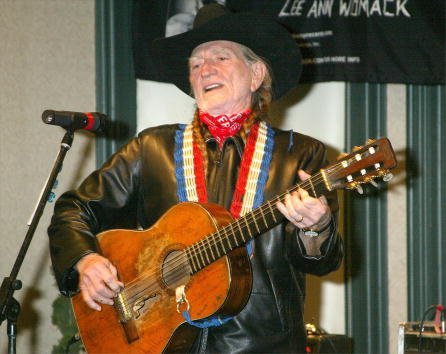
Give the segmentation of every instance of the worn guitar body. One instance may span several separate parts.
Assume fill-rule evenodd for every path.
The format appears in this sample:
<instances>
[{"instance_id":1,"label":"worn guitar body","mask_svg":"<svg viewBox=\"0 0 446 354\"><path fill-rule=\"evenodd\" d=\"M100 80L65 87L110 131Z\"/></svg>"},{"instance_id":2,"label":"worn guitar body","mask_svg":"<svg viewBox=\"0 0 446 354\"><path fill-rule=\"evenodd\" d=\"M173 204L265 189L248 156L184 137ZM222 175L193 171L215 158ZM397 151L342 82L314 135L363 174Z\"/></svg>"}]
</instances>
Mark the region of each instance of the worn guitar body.
<instances>
[{"instance_id":1,"label":"worn guitar body","mask_svg":"<svg viewBox=\"0 0 446 354\"><path fill-rule=\"evenodd\" d=\"M73 305L82 340L88 353L134 353L187 352L197 332L196 328L188 324L180 313L188 308L191 320L204 319L212 315L230 315L238 313L245 305L250 295L252 280L249 258L243 246L250 240L272 228L283 220L283 215L277 210L277 202L284 202L288 194L302 188L315 198L338 189L356 189L362 193L361 183L373 183L376 177L388 181L392 175L388 171L396 166L396 159L389 140L383 138L371 141L365 146L355 148L352 153L341 157L338 161L322 169L317 173L253 210L234 220L226 210L219 206L211 204L185 203L173 207L151 228L145 231L113 230L97 235L101 251L117 268L125 287L116 300L114 307L104 305L101 312L88 309L79 294L73 298Z\"/></svg>"},{"instance_id":2,"label":"worn guitar body","mask_svg":"<svg viewBox=\"0 0 446 354\"><path fill-rule=\"evenodd\" d=\"M193 342L197 329L187 323L177 309L177 297L175 289L184 284L187 302L180 303L178 310L182 311L188 304L191 320L206 318L214 314L228 315L238 313L244 306L250 294L252 282L249 258L244 248L237 248L194 274L184 274L174 280L164 275L166 265L183 252L178 252L202 239L206 235L231 222L233 217L224 209L212 204L183 203L173 207L151 228L145 231L115 230L107 231L97 236L101 251L117 268L120 279L133 295L127 295L132 319L123 322L115 302L115 307L102 305L102 311L98 312L87 307L80 294L71 299L82 342L88 353L139 353L186 352Z\"/></svg>"}]
</instances>

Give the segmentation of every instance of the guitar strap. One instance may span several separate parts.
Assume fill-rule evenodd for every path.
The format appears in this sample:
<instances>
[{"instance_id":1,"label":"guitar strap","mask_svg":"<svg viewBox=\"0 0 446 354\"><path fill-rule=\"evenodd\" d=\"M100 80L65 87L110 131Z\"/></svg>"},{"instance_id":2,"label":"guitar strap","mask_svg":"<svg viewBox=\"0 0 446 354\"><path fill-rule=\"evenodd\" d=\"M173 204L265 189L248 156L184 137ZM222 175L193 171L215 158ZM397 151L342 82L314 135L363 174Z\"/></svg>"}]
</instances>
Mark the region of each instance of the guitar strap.
<instances>
[{"instance_id":1,"label":"guitar strap","mask_svg":"<svg viewBox=\"0 0 446 354\"><path fill-rule=\"evenodd\" d=\"M242 158L241 165L230 208L231 215L235 218L239 218L263 203L263 191L267 180L274 144L274 132L264 121L253 125L249 134ZM201 153L199 148L193 141L192 125L187 125L181 124L176 132L175 139L174 162L175 160L175 171L177 182L177 194L179 202L191 201L203 203L207 201L206 185Z\"/></svg>"},{"instance_id":2,"label":"guitar strap","mask_svg":"<svg viewBox=\"0 0 446 354\"><path fill-rule=\"evenodd\" d=\"M237 180L230 208L230 213L234 218L238 218L263 204L263 192L268 176L274 144L274 130L264 122L257 122L251 128L244 150ZM197 145L193 141L193 128L191 124L187 125L180 124L175 136L175 146L174 150L175 172L177 183L177 195L180 202L192 201L202 203L207 202L206 184L201 152ZM215 316L199 321L191 321L189 314L185 311L183 315L187 322L195 326L202 328L221 325L233 317L221 318ZM253 257L253 239L246 245L249 256Z\"/></svg>"}]
</instances>

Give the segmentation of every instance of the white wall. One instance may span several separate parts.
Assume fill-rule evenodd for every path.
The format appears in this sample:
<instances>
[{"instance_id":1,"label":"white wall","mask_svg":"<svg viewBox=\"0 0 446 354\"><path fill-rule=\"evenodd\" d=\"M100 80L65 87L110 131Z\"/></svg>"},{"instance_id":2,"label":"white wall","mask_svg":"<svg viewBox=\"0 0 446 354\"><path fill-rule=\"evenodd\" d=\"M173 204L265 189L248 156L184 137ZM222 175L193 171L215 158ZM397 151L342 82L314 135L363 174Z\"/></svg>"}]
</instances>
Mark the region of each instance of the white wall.
<instances>
[{"instance_id":1,"label":"white wall","mask_svg":"<svg viewBox=\"0 0 446 354\"><path fill-rule=\"evenodd\" d=\"M272 106L271 112L273 125L287 130L292 129L313 136L325 143L330 150L330 155L334 158L338 152L343 151L344 139L344 120L345 114L344 83L323 83L310 86L302 85ZM171 84L137 80L138 131L150 126L179 122L186 123L190 122L195 109L193 100ZM323 278L308 277L308 289L306 309L306 317L308 321L313 321L330 333L345 334L345 321L344 317L345 309L344 295L343 268Z\"/></svg>"},{"instance_id":2,"label":"white wall","mask_svg":"<svg viewBox=\"0 0 446 354\"><path fill-rule=\"evenodd\" d=\"M45 109L84 111L95 111L94 1L88 0L13 0L0 0L0 182L0 280L9 275L27 230L27 223L36 204L41 190L53 164L64 132L62 128L42 124L41 115ZM59 296L51 269L46 230L52 213L53 204L47 204L18 276L23 283L23 289L15 292L15 297L22 306L18 327L17 352L25 354L51 353L52 347L60 338L61 334L51 321L53 310L52 303ZM56 191L58 196L62 191L73 187L94 168L95 145L91 136L76 133L72 149L68 152ZM6 320L0 328L0 353L7 353Z\"/></svg>"},{"instance_id":3,"label":"white wall","mask_svg":"<svg viewBox=\"0 0 446 354\"><path fill-rule=\"evenodd\" d=\"M395 177L389 182L389 186L387 194L387 203L388 215L387 232L389 236L387 243L388 255L388 277L387 281L389 302L388 313L389 353L395 353L398 347L398 327L399 323L407 321L408 294L407 254L405 251L407 248L407 207L406 203L407 193L405 162L405 156L407 147L406 136L406 86L399 84L389 84L387 87L387 131L388 137L391 141L398 160L398 166L393 172Z\"/></svg>"},{"instance_id":4,"label":"white wall","mask_svg":"<svg viewBox=\"0 0 446 354\"><path fill-rule=\"evenodd\" d=\"M63 132L61 128L44 125L40 118L42 111L49 108L63 110L90 111L95 109L94 0L0 0L0 121L2 128L0 132L0 280L9 275L27 229L27 224L56 155ZM51 272L46 231L52 212L52 204L48 204L36 232L18 277L25 286L14 295L22 306L19 325L18 353L48 353L61 336L60 331L51 323L52 303L59 295ZM285 129L293 129L318 138L330 147L332 160L343 149L344 133L344 83L325 83L311 86L301 86L272 108L274 124ZM389 191L389 214L394 222L389 224L389 235L397 235L389 240L389 313L390 354L395 351L398 322L406 319L407 291L404 281L407 276L404 248L405 236L405 190L395 188ZM192 100L171 85L138 80L138 129L164 123L189 122L194 109ZM345 325L343 269L322 278L308 277L307 319L317 322L330 333L343 333ZM95 149L93 137L76 132L73 148L69 151L59 178L58 194L77 185L95 166L94 155ZM388 124L389 136L396 147L405 150L405 87L397 85L388 87ZM0 353L6 353L6 322L0 328Z\"/></svg>"}]
</instances>

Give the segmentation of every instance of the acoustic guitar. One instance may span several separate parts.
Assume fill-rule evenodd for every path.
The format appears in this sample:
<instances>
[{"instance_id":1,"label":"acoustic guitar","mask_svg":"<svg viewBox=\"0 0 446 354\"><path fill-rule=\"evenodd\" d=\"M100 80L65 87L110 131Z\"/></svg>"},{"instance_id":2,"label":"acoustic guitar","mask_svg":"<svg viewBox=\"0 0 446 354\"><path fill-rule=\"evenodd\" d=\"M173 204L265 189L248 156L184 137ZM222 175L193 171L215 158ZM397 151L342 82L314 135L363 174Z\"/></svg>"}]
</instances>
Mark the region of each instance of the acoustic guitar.
<instances>
[{"instance_id":1,"label":"acoustic guitar","mask_svg":"<svg viewBox=\"0 0 446 354\"><path fill-rule=\"evenodd\" d=\"M388 138L371 141L311 176L308 180L298 184L236 220L223 207L212 204L202 204L191 202L181 203L168 210L151 228L141 231L119 229L106 231L97 235L101 253L117 267L120 279L126 286L115 299L114 306L103 306L100 312L90 309L79 294L71 299L82 342L88 353L134 353L187 352L199 330L185 321L184 314L188 314L193 321L207 319L211 316L235 315L242 310L250 295L252 280L250 262L244 245L250 240L275 226L285 219L276 207L277 201L283 201L286 194L303 187L315 198L335 189L361 189L361 184L373 182L376 177L388 181L391 176L390 170L396 166L396 158Z\"/></svg>"}]
</instances>

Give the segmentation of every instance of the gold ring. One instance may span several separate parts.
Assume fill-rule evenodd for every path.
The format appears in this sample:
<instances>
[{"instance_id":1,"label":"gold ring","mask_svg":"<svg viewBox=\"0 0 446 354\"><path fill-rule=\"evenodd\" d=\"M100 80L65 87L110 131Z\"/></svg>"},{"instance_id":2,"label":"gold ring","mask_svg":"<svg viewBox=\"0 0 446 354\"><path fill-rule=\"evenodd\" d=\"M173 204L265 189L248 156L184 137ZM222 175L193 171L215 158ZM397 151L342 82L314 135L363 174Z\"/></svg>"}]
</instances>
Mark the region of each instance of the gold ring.
<instances>
[{"instance_id":1,"label":"gold ring","mask_svg":"<svg viewBox=\"0 0 446 354\"><path fill-rule=\"evenodd\" d=\"M296 220L296 223L301 223L303 221L304 217L302 216L301 215L300 220Z\"/></svg>"}]
</instances>

